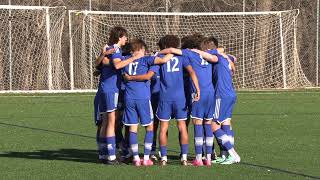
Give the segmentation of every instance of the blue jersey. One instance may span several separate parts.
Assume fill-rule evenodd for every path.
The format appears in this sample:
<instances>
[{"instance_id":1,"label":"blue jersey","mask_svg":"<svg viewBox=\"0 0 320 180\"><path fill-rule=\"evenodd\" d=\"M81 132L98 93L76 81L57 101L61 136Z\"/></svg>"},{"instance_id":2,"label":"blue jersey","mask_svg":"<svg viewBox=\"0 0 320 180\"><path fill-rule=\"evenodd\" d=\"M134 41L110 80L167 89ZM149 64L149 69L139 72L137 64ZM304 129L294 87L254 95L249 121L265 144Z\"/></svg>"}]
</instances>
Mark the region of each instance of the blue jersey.
<instances>
[{"instance_id":1,"label":"blue jersey","mask_svg":"<svg viewBox=\"0 0 320 180\"><path fill-rule=\"evenodd\" d=\"M214 88L212 82L212 64L208 63L207 61L203 59L203 57L199 55L199 54L187 49L183 49L182 52L183 55L189 57L191 65L193 68L197 76L200 89L200 92L203 93L214 93ZM193 83L190 83L191 87L193 92L197 92Z\"/></svg>"},{"instance_id":2,"label":"blue jersey","mask_svg":"<svg viewBox=\"0 0 320 180\"><path fill-rule=\"evenodd\" d=\"M215 50L209 50L208 53L215 55L218 57L218 62L216 63L214 63L213 70L213 76L214 86L216 90L216 97L222 98L227 97L235 97L236 95L233 85L232 77L231 66L228 60L217 52L217 50L213 49Z\"/></svg>"},{"instance_id":3,"label":"blue jersey","mask_svg":"<svg viewBox=\"0 0 320 180\"><path fill-rule=\"evenodd\" d=\"M183 56L173 56L167 63L160 65L160 98L158 98L162 101L185 101L184 83L183 76L183 69L190 65L190 62L188 58ZM161 58L165 55L160 55Z\"/></svg>"},{"instance_id":4,"label":"blue jersey","mask_svg":"<svg viewBox=\"0 0 320 180\"><path fill-rule=\"evenodd\" d=\"M150 81L129 81L124 83L125 85L125 99L150 99ZM125 67L124 66L123 71L129 75L141 75L145 74L150 70L156 72L158 67L157 66L153 66L155 57L153 56L145 56L131 63Z\"/></svg>"},{"instance_id":5,"label":"blue jersey","mask_svg":"<svg viewBox=\"0 0 320 180\"><path fill-rule=\"evenodd\" d=\"M120 78L120 73L114 68L113 61L116 58L118 58L122 59L122 50L116 44L112 46L106 49L108 49L115 48L115 52L111 55L106 56L110 59L110 64L109 66L103 65L101 69L100 81L100 85L102 85L101 89L102 88L107 91L118 91L120 86L121 81Z\"/></svg>"}]
</instances>

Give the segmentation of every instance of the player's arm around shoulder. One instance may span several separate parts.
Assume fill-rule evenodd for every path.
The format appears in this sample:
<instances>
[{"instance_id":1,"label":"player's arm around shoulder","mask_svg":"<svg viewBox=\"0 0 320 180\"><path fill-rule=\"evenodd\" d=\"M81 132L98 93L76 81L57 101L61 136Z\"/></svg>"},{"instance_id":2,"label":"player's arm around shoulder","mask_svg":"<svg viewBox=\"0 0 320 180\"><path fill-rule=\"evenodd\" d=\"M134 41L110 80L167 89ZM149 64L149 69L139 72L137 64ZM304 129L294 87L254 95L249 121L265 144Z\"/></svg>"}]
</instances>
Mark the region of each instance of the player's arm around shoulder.
<instances>
[{"instance_id":1,"label":"player's arm around shoulder","mask_svg":"<svg viewBox=\"0 0 320 180\"><path fill-rule=\"evenodd\" d=\"M181 49L173 48L167 48L162 50L158 53L161 54L171 54L182 55L182 50Z\"/></svg>"},{"instance_id":2,"label":"player's arm around shoulder","mask_svg":"<svg viewBox=\"0 0 320 180\"><path fill-rule=\"evenodd\" d=\"M127 73L123 74L124 80L127 81L146 81L150 80L155 73L156 72L154 72L150 70L145 74L141 75L128 75Z\"/></svg>"},{"instance_id":3,"label":"player's arm around shoulder","mask_svg":"<svg viewBox=\"0 0 320 180\"><path fill-rule=\"evenodd\" d=\"M214 63L218 62L218 57L215 55L213 55L209 53L196 49L191 49L191 51L195 52L202 56L205 60L209 62Z\"/></svg>"},{"instance_id":4,"label":"player's arm around shoulder","mask_svg":"<svg viewBox=\"0 0 320 180\"><path fill-rule=\"evenodd\" d=\"M134 53L133 56L128 58L124 60L120 60L122 59L119 57L117 57L112 60L114 65L115 69L120 69L128 65L136 60L137 60L143 57L145 55L142 53Z\"/></svg>"},{"instance_id":5,"label":"player's arm around shoulder","mask_svg":"<svg viewBox=\"0 0 320 180\"><path fill-rule=\"evenodd\" d=\"M113 48L106 50L106 49L110 46L106 45L101 49L100 55L99 53L99 56L97 56L95 62L95 66L97 67L101 65L101 63L104 65L110 65L110 59L107 57L105 56L113 54L115 51L115 49Z\"/></svg>"},{"instance_id":6,"label":"player's arm around shoulder","mask_svg":"<svg viewBox=\"0 0 320 180\"><path fill-rule=\"evenodd\" d=\"M161 57L156 56L154 60L154 63L152 64L163 64L167 62L172 58L173 58L174 55L172 54L166 54L165 56L161 58Z\"/></svg>"}]
</instances>

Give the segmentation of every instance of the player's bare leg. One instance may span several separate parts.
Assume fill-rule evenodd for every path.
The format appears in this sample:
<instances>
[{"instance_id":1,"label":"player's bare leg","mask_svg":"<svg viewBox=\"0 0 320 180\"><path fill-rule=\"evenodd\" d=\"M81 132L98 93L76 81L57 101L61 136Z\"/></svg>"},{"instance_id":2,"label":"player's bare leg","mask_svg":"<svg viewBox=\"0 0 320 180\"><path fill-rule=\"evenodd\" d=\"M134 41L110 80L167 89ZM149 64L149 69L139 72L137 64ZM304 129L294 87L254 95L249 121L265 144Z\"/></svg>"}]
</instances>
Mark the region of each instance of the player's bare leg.
<instances>
[{"instance_id":1,"label":"player's bare leg","mask_svg":"<svg viewBox=\"0 0 320 180\"><path fill-rule=\"evenodd\" d=\"M169 125L169 121L160 121L160 131L159 138L160 150L161 158L160 165L166 165L168 160L167 159L167 133Z\"/></svg>"},{"instance_id":2,"label":"player's bare leg","mask_svg":"<svg viewBox=\"0 0 320 180\"><path fill-rule=\"evenodd\" d=\"M188 133L186 123L186 121L182 120L178 121L177 120L177 124L180 136L180 144L181 152L180 150L181 156L181 164L185 166L186 165L188 165L187 161L187 157L189 145Z\"/></svg>"}]
</instances>

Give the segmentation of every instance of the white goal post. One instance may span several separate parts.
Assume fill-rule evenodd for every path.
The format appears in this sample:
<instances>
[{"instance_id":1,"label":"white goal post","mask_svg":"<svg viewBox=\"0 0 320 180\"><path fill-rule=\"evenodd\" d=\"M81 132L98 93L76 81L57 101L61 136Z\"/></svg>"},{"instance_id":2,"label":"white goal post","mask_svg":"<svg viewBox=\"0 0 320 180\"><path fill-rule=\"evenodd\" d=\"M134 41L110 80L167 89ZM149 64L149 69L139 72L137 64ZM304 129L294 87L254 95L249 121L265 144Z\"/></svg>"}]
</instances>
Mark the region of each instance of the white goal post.
<instances>
[{"instance_id":1,"label":"white goal post","mask_svg":"<svg viewBox=\"0 0 320 180\"><path fill-rule=\"evenodd\" d=\"M291 89L308 87L312 85L306 77L300 65L300 61L297 53L296 34L298 10L289 10L287 11L255 12L209 13L168 13L136 12L116 12L94 11L69 11L70 48L70 65L73 64L73 69L70 73L73 78L71 87L75 90L80 89L95 89L98 81L98 79L92 76L94 57L99 54L100 49L108 41L108 33L111 28L118 25L122 26L128 30L130 38L137 37L144 39L151 50L156 52L158 39L166 34L174 34L181 37L192 34L196 32L208 36L216 36L220 41L221 46L225 48L227 52L237 57L236 68L236 72L234 76L234 84L237 89Z\"/></svg>"},{"instance_id":2,"label":"white goal post","mask_svg":"<svg viewBox=\"0 0 320 180\"><path fill-rule=\"evenodd\" d=\"M63 31L64 20L66 8L62 7L32 6L22 6L0 5L0 26L1 30L0 39L0 92L29 92L46 91L50 92L57 90L70 89L70 85L68 75L69 69L65 67L61 53L61 39Z\"/></svg>"}]
</instances>

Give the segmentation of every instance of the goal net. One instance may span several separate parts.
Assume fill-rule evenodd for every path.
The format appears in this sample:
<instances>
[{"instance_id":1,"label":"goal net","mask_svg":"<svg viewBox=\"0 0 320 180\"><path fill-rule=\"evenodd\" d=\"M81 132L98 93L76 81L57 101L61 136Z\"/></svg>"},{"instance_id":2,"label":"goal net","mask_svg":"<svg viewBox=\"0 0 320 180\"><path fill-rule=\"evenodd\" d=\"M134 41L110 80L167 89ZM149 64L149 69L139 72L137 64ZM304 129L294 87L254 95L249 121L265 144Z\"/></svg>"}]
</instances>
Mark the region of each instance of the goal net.
<instances>
[{"instance_id":1,"label":"goal net","mask_svg":"<svg viewBox=\"0 0 320 180\"><path fill-rule=\"evenodd\" d=\"M236 68L236 72L234 76L234 84L237 89L274 89L301 88L311 86L300 65L300 61L297 53L296 40L296 26L299 10L290 10L288 11L267 12L221 13L150 13L128 12L109 12L87 11L69 11L70 35L70 41L71 47L70 52L71 88L75 90L78 89L95 89L99 78L92 76L94 69L93 63L96 55L98 55L101 47L108 41L108 34L110 29L115 26L119 25L124 27L128 30L130 38L137 37L141 38L148 44L150 51L156 51L159 38L167 34L174 34L181 37L195 33L200 33L206 36L216 36L220 41L220 45L225 48L227 53L237 56Z\"/></svg>"},{"instance_id":2,"label":"goal net","mask_svg":"<svg viewBox=\"0 0 320 180\"><path fill-rule=\"evenodd\" d=\"M39 6L35 7L31 6L8 6L0 5L0 27L1 31L0 36L0 92L17 92L22 91L53 90L70 89L70 83L68 79L69 66L64 65L61 55L61 39L63 30L63 26L65 14L65 7L43 7Z\"/></svg>"}]
</instances>

